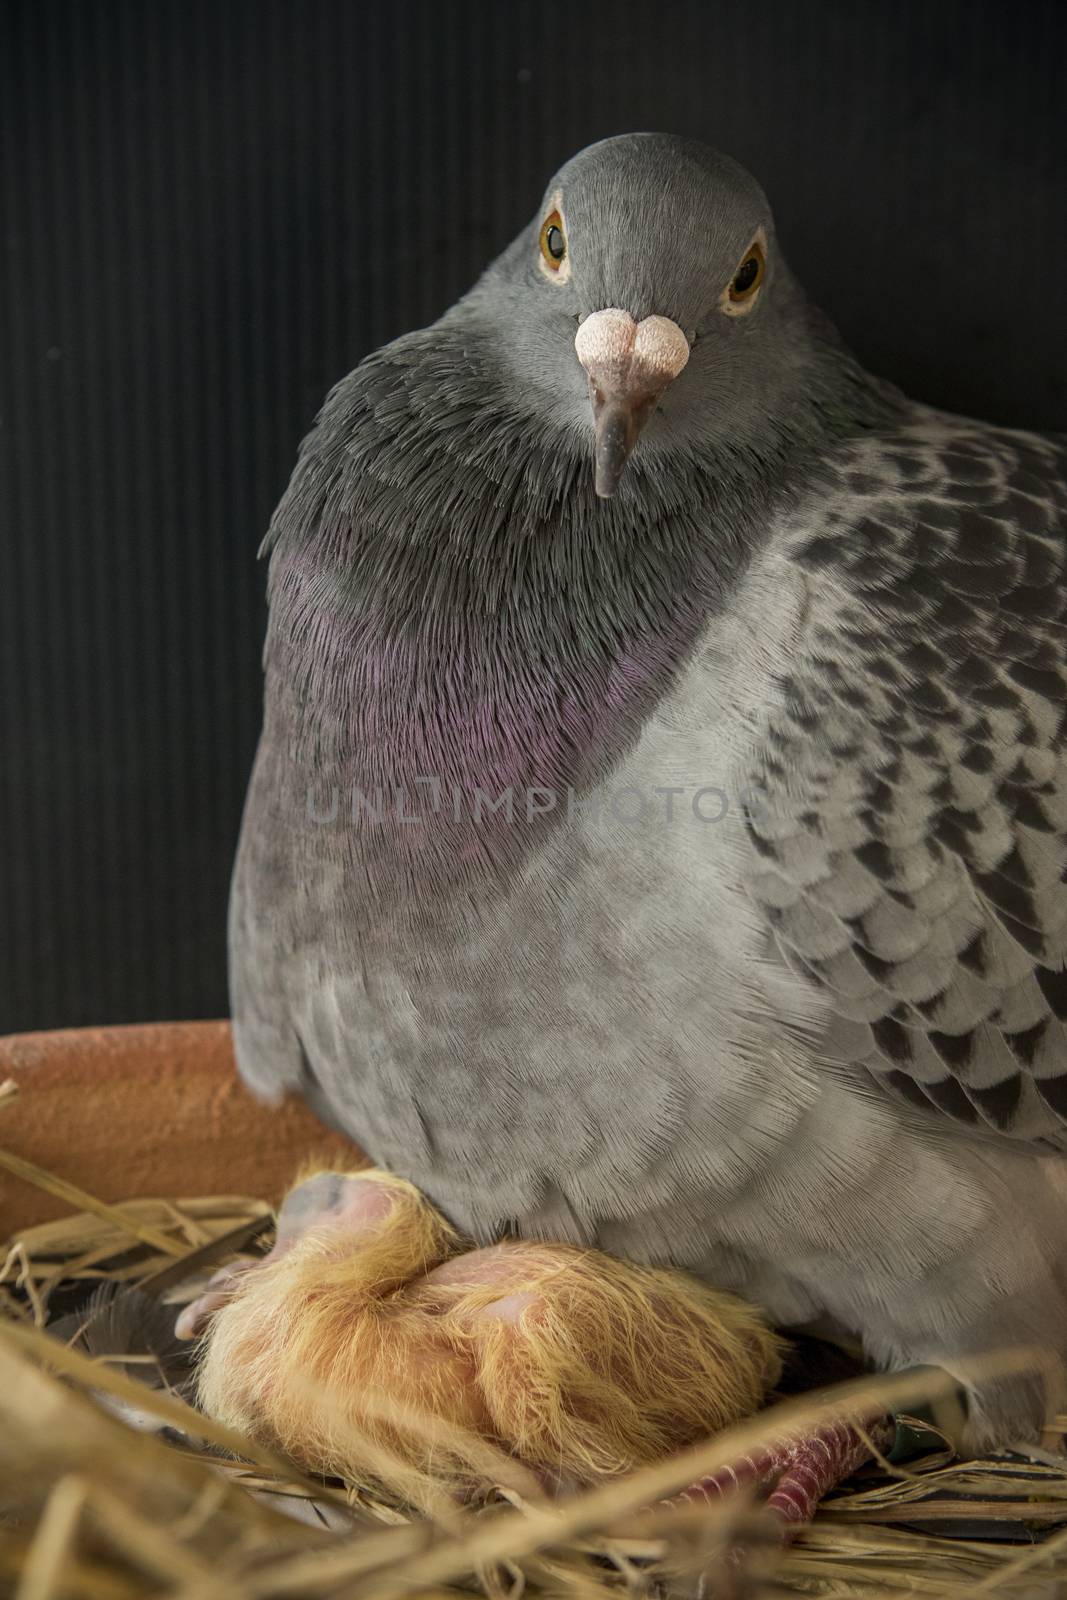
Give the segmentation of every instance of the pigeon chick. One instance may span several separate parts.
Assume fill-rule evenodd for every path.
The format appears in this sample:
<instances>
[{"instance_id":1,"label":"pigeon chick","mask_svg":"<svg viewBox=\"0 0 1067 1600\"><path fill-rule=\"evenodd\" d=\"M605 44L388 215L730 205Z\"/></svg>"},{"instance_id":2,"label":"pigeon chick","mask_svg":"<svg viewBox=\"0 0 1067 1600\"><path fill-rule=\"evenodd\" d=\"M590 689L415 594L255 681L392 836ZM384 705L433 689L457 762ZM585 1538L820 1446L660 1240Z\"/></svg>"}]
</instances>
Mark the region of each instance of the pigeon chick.
<instances>
[{"instance_id":1,"label":"pigeon chick","mask_svg":"<svg viewBox=\"0 0 1067 1600\"><path fill-rule=\"evenodd\" d=\"M734 163L690 141L635 134L585 149L553 179L531 224L442 319L369 356L329 396L272 523L265 721L241 835L231 906L232 997L240 1071L266 1095L297 1089L384 1165L418 1185L465 1235L586 1243L637 1262L679 1266L757 1302L781 1325L829 1317L886 1367L938 1364L966 1385L970 1447L1034 1436L1063 1393L1059 1373L980 1373L974 1362L1007 1345L1067 1355L1067 883L1065 441L986 426L916 405L863 371L791 277L760 187Z\"/></svg>"},{"instance_id":2,"label":"pigeon chick","mask_svg":"<svg viewBox=\"0 0 1067 1600\"><path fill-rule=\"evenodd\" d=\"M450 1480L466 1494L495 1481L501 1458L484 1450L486 1437L524 1468L525 1488L570 1488L619 1474L737 1422L758 1406L782 1369L779 1343L754 1309L679 1272L622 1263L582 1247L514 1240L471 1251L414 1187L390 1173L319 1171L290 1189L279 1214L279 1241L268 1256L188 1307L182 1330L191 1335L210 1323L198 1366L198 1401L209 1414L288 1453L306 1467L353 1483L380 1476L384 1452L407 1486Z\"/></svg>"}]
</instances>

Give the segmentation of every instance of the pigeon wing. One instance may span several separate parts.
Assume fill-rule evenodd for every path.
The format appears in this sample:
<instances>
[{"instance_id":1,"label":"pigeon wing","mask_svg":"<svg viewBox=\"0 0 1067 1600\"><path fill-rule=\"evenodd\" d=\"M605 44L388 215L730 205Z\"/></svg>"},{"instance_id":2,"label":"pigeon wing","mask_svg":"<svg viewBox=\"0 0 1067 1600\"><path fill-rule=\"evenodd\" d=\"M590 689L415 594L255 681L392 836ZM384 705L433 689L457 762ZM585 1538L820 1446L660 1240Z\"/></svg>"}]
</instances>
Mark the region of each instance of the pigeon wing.
<instances>
[{"instance_id":1,"label":"pigeon wing","mask_svg":"<svg viewBox=\"0 0 1067 1600\"><path fill-rule=\"evenodd\" d=\"M747 820L758 864L753 885L784 959L829 994L832 1014L824 1049L927 1111L971 1127L1067 1146L1067 478L1067 440L994 430L922 410L900 432L856 444L820 476L790 520L789 545L810 597L804 626L753 776L760 799Z\"/></svg>"}]
</instances>

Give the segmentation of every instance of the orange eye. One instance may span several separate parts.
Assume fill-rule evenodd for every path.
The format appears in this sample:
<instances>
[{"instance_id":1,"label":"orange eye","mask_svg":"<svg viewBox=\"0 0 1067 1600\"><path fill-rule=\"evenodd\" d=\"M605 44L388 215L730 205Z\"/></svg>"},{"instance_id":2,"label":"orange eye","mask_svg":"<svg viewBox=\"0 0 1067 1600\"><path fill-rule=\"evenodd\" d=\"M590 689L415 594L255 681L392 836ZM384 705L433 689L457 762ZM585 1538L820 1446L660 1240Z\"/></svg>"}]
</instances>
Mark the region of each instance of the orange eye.
<instances>
[{"instance_id":1,"label":"orange eye","mask_svg":"<svg viewBox=\"0 0 1067 1600\"><path fill-rule=\"evenodd\" d=\"M558 271L566 256L567 248L562 219L558 210L554 210L545 218L540 231L540 250L546 265L553 271Z\"/></svg>"},{"instance_id":2,"label":"orange eye","mask_svg":"<svg viewBox=\"0 0 1067 1600\"><path fill-rule=\"evenodd\" d=\"M765 269L765 253L758 238L748 249L737 269L728 289L728 300L735 305L745 304L753 299L763 280Z\"/></svg>"}]
</instances>

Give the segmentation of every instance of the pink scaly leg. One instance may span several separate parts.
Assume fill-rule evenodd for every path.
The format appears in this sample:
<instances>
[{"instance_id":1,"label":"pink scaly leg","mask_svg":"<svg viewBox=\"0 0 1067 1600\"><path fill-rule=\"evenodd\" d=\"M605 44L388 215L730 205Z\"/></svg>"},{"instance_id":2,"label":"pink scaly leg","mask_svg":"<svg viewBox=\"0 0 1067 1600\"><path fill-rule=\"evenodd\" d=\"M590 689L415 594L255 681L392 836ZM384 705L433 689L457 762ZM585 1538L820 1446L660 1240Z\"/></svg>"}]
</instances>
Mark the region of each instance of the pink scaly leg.
<instances>
[{"instance_id":1,"label":"pink scaly leg","mask_svg":"<svg viewBox=\"0 0 1067 1600\"><path fill-rule=\"evenodd\" d=\"M880 1451L890 1448L895 1427L887 1417L872 1419L862 1431L853 1424L839 1421L818 1425L802 1435L789 1436L740 1458L697 1481L672 1499L671 1504L711 1503L744 1490L771 1489L765 1505L779 1524L783 1538L789 1538L812 1519L823 1497L871 1457L871 1443Z\"/></svg>"}]
</instances>

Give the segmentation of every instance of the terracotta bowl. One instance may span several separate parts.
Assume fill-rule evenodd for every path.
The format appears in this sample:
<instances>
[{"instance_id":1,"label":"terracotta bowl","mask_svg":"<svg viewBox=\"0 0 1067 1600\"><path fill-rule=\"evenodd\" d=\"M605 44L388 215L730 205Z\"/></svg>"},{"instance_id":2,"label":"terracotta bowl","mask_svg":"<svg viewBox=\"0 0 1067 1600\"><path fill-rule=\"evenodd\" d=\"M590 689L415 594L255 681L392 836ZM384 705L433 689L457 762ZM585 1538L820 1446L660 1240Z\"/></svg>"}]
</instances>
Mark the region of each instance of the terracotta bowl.
<instances>
[{"instance_id":1,"label":"terracotta bowl","mask_svg":"<svg viewBox=\"0 0 1067 1600\"><path fill-rule=\"evenodd\" d=\"M261 1105L247 1092L236 1073L227 1021L54 1031L0 1038L0 1084L14 1079L19 1095L0 1106L0 1146L107 1202L146 1197L181 1198L224 1194L278 1200L304 1158L322 1155L328 1160L358 1160L360 1152L322 1125L298 1099L275 1107ZM77 1209L0 1168L0 1238Z\"/></svg>"}]
</instances>

